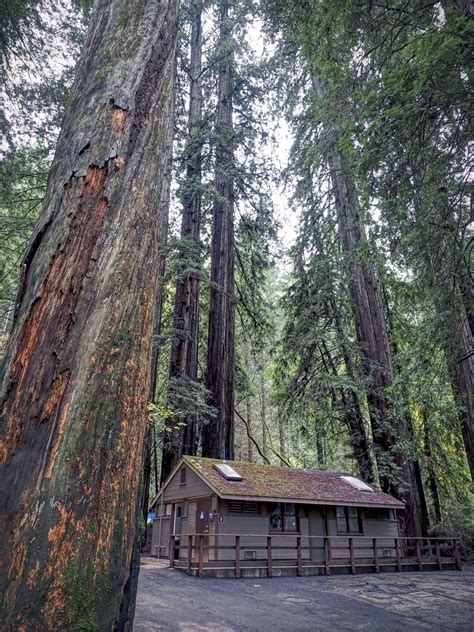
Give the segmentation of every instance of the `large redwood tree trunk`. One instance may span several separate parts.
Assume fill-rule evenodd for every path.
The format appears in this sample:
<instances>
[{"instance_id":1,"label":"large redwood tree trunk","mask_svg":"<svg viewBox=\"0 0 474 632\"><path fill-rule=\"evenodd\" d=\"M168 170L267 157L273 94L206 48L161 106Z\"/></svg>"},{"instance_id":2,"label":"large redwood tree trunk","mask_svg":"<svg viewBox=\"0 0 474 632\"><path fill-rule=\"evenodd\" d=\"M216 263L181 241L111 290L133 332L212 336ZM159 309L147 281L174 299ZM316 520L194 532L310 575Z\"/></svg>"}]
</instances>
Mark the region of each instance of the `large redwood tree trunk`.
<instances>
[{"instance_id":1,"label":"large redwood tree trunk","mask_svg":"<svg viewBox=\"0 0 474 632\"><path fill-rule=\"evenodd\" d=\"M194 0L191 4L192 20L190 54L190 87L187 146L185 151L186 167L186 178L182 194L183 212L181 229L182 249L182 258L185 268L177 281L175 302L174 321L175 338L172 343L170 367L170 378L177 380L184 377L197 382L198 374L199 315L199 285L201 205L202 150L204 141L202 126L202 24L202 0ZM197 430L195 420L191 414L185 418L176 420L171 430L163 432L163 442L161 481L165 480L183 454L194 455L197 448Z\"/></svg>"},{"instance_id":2,"label":"large redwood tree trunk","mask_svg":"<svg viewBox=\"0 0 474 632\"><path fill-rule=\"evenodd\" d=\"M220 4L220 54L218 90L218 111L217 115L215 197L213 212L211 264L211 280L206 385L211 394L210 403L217 409L217 416L203 428L203 456L233 459L234 455L234 340L235 318L234 293L234 205L233 168L232 79L233 61L228 0L222 0Z\"/></svg>"},{"instance_id":3,"label":"large redwood tree trunk","mask_svg":"<svg viewBox=\"0 0 474 632\"><path fill-rule=\"evenodd\" d=\"M178 0L97 0L50 174L42 216L24 259L15 319L1 382L0 469L0 561L1 624L8 629L61 630L76 628L107 630L130 629L134 600L131 556L139 510L139 483L141 474L158 261L157 235L161 194L166 168L166 114L171 99Z\"/></svg>"},{"instance_id":4,"label":"large redwood tree trunk","mask_svg":"<svg viewBox=\"0 0 474 632\"><path fill-rule=\"evenodd\" d=\"M334 129L335 148L327 155L339 228L339 239L345 258L348 283L357 339L360 345L362 369L366 383L367 401L380 483L383 490L404 500L406 504L406 522L408 535L421 536L426 530L425 520L422 509L424 494L418 464L409 462L404 455L396 451L396 443L402 433L402 425L391 418L389 393L394 380L394 368L380 289L374 264L370 257L358 196L353 176L345 157L337 147L337 129ZM312 85L316 94L322 97L323 91L319 78L312 76ZM392 476L398 465L400 471L398 475Z\"/></svg>"}]
</instances>

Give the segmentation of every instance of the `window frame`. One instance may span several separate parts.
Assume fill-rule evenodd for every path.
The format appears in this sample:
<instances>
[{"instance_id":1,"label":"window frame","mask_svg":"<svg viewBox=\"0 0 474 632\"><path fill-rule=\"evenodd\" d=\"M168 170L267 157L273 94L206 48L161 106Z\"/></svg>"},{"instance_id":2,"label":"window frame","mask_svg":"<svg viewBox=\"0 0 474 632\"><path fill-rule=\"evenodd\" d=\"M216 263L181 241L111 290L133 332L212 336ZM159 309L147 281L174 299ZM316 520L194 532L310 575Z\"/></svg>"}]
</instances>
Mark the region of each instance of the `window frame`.
<instances>
[{"instance_id":1,"label":"window frame","mask_svg":"<svg viewBox=\"0 0 474 632\"><path fill-rule=\"evenodd\" d=\"M280 507L281 525L280 529L271 527L271 521L269 525L269 532L277 534L284 533L292 534L296 534L300 533L300 525L298 507L297 503L290 503L281 502L277 503L270 503L269 511L268 516L270 521L273 513L273 507L278 506ZM296 525L294 529L286 528L286 505L294 505L295 511Z\"/></svg>"},{"instance_id":2,"label":"window frame","mask_svg":"<svg viewBox=\"0 0 474 632\"><path fill-rule=\"evenodd\" d=\"M363 525L361 517L361 512L359 507L355 506L336 506L335 510L336 518L336 526L338 535L363 535ZM350 525L350 520L354 518L349 515L349 509L355 509L357 515L358 531L351 530ZM338 510L343 510L344 512L345 530L341 530L339 524L340 516L338 516Z\"/></svg>"},{"instance_id":3,"label":"window frame","mask_svg":"<svg viewBox=\"0 0 474 632\"><path fill-rule=\"evenodd\" d=\"M187 479L186 467L182 467L180 471L180 486L182 486L186 485L187 481L186 479Z\"/></svg>"}]
</instances>

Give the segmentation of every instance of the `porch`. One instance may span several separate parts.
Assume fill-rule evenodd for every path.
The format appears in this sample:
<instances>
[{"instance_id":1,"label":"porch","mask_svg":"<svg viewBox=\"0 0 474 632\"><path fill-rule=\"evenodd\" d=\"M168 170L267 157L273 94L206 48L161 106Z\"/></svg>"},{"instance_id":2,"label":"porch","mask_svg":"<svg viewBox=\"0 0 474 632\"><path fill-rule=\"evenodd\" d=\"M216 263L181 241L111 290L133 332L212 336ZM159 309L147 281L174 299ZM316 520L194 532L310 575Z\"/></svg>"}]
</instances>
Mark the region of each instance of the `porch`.
<instances>
[{"instance_id":1,"label":"porch","mask_svg":"<svg viewBox=\"0 0 474 632\"><path fill-rule=\"evenodd\" d=\"M289 575L299 576L340 574L377 573L386 571L461 570L462 566L458 538L432 538L319 536L280 534L265 535L261 534L194 534L184 535L170 535L168 546L169 565L199 577L269 577Z\"/></svg>"}]
</instances>

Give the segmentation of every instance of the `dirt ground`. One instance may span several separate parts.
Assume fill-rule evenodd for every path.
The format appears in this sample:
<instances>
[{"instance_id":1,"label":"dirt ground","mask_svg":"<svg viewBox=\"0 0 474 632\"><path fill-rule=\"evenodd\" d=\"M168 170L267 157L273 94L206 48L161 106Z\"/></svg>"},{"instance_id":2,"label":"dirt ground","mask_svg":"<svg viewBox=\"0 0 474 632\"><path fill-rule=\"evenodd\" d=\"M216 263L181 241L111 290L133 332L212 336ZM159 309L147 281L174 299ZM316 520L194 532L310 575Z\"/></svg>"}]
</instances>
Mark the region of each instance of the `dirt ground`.
<instances>
[{"instance_id":1,"label":"dirt ground","mask_svg":"<svg viewBox=\"0 0 474 632\"><path fill-rule=\"evenodd\" d=\"M134 632L180 631L207 631L231 632L235 631L282 632L325 630L335 632L340 630L413 631L421 630L442 631L474 631L474 568L457 571L325 577L254 579L223 579L193 578L180 571L165 567L149 559L143 563L140 575Z\"/></svg>"}]
</instances>

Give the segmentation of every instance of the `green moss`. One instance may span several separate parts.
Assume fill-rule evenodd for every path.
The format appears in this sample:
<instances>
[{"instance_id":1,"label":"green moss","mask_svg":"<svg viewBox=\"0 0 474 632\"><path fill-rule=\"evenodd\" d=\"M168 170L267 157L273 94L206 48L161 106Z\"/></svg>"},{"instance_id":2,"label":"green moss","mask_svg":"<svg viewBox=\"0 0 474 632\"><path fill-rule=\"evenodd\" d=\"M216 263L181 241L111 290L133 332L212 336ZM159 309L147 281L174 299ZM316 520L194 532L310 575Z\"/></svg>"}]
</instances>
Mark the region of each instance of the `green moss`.
<instances>
[{"instance_id":1,"label":"green moss","mask_svg":"<svg viewBox=\"0 0 474 632\"><path fill-rule=\"evenodd\" d=\"M100 630L97 615L97 606L106 600L111 588L110 582L106 574L102 572L95 575L94 569L91 564L84 569L79 567L80 563L70 562L63 568L63 575L66 598L63 608L57 614L57 619L63 626L68 625L63 629L79 632L95 632Z\"/></svg>"}]
</instances>

